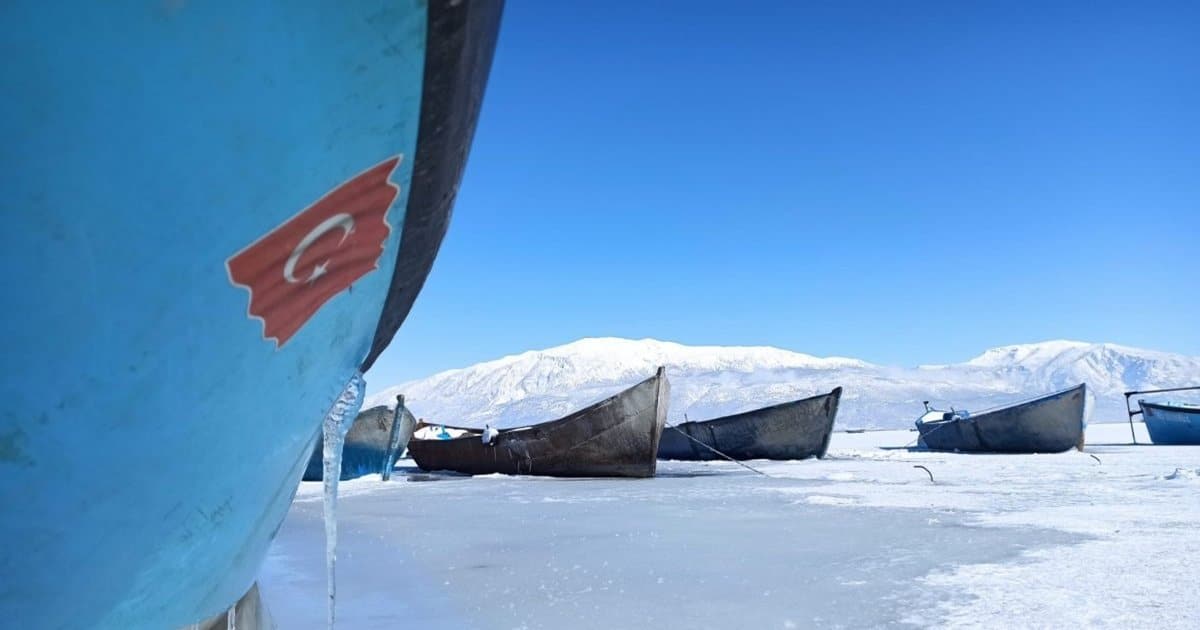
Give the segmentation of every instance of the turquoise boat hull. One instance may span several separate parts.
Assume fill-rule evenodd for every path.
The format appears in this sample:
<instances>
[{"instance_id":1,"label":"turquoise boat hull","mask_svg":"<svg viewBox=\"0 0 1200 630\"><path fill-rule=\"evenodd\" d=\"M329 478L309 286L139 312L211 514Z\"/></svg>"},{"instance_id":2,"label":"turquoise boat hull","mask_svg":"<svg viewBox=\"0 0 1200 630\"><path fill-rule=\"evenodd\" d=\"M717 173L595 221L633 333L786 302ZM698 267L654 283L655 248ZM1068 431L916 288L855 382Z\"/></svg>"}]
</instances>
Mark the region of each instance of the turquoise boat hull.
<instances>
[{"instance_id":1,"label":"turquoise boat hull","mask_svg":"<svg viewBox=\"0 0 1200 630\"><path fill-rule=\"evenodd\" d=\"M1138 401L1147 430L1153 443L1168 445L1200 445L1200 406L1157 403Z\"/></svg>"},{"instance_id":2,"label":"turquoise boat hull","mask_svg":"<svg viewBox=\"0 0 1200 630\"><path fill-rule=\"evenodd\" d=\"M0 263L6 271L0 418L0 618L13 628L177 628L219 614L247 592L290 503L326 413L352 377L370 367L407 315L441 244L475 124L498 27L501 3L431 1L47 3L19 0L0 6L3 166L3 231Z\"/></svg>"}]
</instances>

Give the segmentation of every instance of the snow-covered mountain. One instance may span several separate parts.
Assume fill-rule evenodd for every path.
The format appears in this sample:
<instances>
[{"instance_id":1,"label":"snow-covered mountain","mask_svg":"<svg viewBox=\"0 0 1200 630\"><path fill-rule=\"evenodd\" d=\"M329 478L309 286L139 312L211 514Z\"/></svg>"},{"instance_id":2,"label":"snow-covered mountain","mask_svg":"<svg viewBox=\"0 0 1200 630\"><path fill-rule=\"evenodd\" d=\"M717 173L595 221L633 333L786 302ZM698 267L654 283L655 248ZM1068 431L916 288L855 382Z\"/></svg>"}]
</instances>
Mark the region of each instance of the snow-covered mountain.
<instances>
[{"instance_id":1,"label":"snow-covered mountain","mask_svg":"<svg viewBox=\"0 0 1200 630\"><path fill-rule=\"evenodd\" d=\"M939 406L980 410L1086 382L1096 396L1092 421L1125 420L1123 391L1200 384L1200 358L1107 344L1061 341L1006 346L992 349L965 363L907 368L882 366L842 357L822 358L771 347L690 346L650 339L589 338L553 348L514 355L391 387L368 398L367 405L394 404L395 394L404 393L408 405L418 417L454 424L512 426L549 420L606 397L653 374L657 366L665 364L671 385L669 421L706 419L828 391L837 385L844 388L837 424L842 428L909 427L927 399Z\"/></svg>"}]
</instances>

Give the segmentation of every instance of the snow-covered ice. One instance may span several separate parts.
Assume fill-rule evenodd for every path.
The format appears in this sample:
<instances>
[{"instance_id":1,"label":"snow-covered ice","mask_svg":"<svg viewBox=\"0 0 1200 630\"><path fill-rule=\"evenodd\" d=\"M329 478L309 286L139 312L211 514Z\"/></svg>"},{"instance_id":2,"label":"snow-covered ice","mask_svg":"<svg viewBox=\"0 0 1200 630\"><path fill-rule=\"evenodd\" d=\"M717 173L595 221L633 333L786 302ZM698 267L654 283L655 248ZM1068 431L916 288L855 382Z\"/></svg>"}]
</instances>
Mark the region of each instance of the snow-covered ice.
<instances>
[{"instance_id":1,"label":"snow-covered ice","mask_svg":"<svg viewBox=\"0 0 1200 630\"><path fill-rule=\"evenodd\" d=\"M912 627L1128 627L1195 628L1200 620L1200 581L1193 561L1200 553L1200 447L1130 446L1128 424L1090 425L1086 451L1049 455L972 455L908 451L917 434L907 431L836 433L826 460L750 463L770 477L759 476L730 462L660 462L659 477L643 480L476 477L423 473L403 459L390 484L375 475L341 484L338 623L346 628L693 628ZM304 483L259 579L264 599L281 628L321 628L325 624L320 483ZM1149 441L1139 424L1139 441Z\"/></svg>"}]
</instances>

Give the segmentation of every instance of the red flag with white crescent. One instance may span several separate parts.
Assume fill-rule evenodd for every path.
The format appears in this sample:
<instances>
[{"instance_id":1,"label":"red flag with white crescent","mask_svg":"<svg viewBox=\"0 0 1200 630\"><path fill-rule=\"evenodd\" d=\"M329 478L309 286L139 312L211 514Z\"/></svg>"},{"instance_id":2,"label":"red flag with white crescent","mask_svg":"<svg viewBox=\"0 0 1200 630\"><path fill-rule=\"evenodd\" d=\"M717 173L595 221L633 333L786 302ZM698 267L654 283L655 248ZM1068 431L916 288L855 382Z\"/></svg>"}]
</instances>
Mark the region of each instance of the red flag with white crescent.
<instances>
[{"instance_id":1,"label":"red flag with white crescent","mask_svg":"<svg viewBox=\"0 0 1200 630\"><path fill-rule=\"evenodd\" d=\"M399 187L388 179L402 157L395 156L363 172L340 185L314 203L228 259L226 264L231 281L249 290L248 315L263 320L264 338L274 338L280 348L330 299L376 268L390 230L386 215L399 192Z\"/></svg>"}]
</instances>

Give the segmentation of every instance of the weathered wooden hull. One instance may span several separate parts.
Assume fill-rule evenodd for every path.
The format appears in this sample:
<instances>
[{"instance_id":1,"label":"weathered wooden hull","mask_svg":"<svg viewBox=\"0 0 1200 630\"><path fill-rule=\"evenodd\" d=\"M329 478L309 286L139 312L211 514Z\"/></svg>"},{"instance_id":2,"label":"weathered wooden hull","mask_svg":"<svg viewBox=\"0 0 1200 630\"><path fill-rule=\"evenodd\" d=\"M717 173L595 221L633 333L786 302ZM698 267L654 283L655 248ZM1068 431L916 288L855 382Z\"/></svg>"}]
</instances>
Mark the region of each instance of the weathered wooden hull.
<instances>
[{"instance_id":1,"label":"weathered wooden hull","mask_svg":"<svg viewBox=\"0 0 1200 630\"><path fill-rule=\"evenodd\" d=\"M1200 445L1200 407L1154 403L1139 401L1146 427L1153 443L1168 445Z\"/></svg>"},{"instance_id":2,"label":"weathered wooden hull","mask_svg":"<svg viewBox=\"0 0 1200 630\"><path fill-rule=\"evenodd\" d=\"M1073 447L1082 448L1086 399L1086 385L1082 385L1023 403L974 415L968 418L917 423L921 445L931 450L974 452L1028 453L1052 453L1066 451Z\"/></svg>"},{"instance_id":3,"label":"weathered wooden hull","mask_svg":"<svg viewBox=\"0 0 1200 630\"><path fill-rule=\"evenodd\" d=\"M366 410L358 415L345 438L342 457L341 480L351 479L370 474L382 473L389 464L404 451L413 433L416 421L406 407L400 405L395 411L385 406L379 406ZM319 481L323 479L323 439L319 436L308 463L303 479L307 481ZM396 451L392 452L392 437L397 438ZM398 426L394 426L397 416L399 420Z\"/></svg>"},{"instance_id":4,"label":"weathered wooden hull","mask_svg":"<svg viewBox=\"0 0 1200 630\"><path fill-rule=\"evenodd\" d=\"M656 375L612 397L557 420L528 427L501 430L491 444L484 444L478 430L457 438L443 440L413 438L409 443L409 454L423 470L447 470L470 474L522 474L573 477L651 477L656 471L656 455L666 416L669 385L662 367Z\"/></svg>"},{"instance_id":5,"label":"weathered wooden hull","mask_svg":"<svg viewBox=\"0 0 1200 630\"><path fill-rule=\"evenodd\" d=\"M706 445L734 459L764 459L787 460L825 456L840 400L842 390L839 386L829 393L733 415L705 421L688 422L665 429L658 451L659 459L688 460L706 460L721 459L720 455L701 445Z\"/></svg>"}]
</instances>

